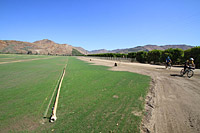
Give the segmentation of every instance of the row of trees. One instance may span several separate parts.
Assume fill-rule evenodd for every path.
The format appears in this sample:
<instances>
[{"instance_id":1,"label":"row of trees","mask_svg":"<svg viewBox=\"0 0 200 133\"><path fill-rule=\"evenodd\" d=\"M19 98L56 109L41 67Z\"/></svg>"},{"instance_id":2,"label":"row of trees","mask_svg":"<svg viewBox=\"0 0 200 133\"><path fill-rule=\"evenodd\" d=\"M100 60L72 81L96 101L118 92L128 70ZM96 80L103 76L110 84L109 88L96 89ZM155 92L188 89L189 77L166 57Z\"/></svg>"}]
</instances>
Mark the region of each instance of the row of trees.
<instances>
[{"instance_id":1,"label":"row of trees","mask_svg":"<svg viewBox=\"0 0 200 133\"><path fill-rule=\"evenodd\" d=\"M175 49L169 48L171 49L163 50L153 50L148 52L144 51L141 51L136 53L136 57L137 61L144 63L146 62L151 63L152 61L155 65L155 63L159 63L160 61L160 63L165 62L166 58L169 56L175 65L176 64L180 64L184 62L184 51L181 49Z\"/></svg>"},{"instance_id":2,"label":"row of trees","mask_svg":"<svg viewBox=\"0 0 200 133\"><path fill-rule=\"evenodd\" d=\"M200 68L200 46L198 46L184 51L184 50L176 48L177 49L172 49L172 48L165 50L153 50L148 52L144 51L134 52L126 54L114 53L97 54L89 55L90 56L108 57L113 57L132 58L136 58L137 61L142 63L146 63L146 62L150 63L154 63L154 64L158 63L162 63L165 62L166 58L169 56L174 64L182 64L187 60L192 57L193 58L197 68Z\"/></svg>"},{"instance_id":3,"label":"row of trees","mask_svg":"<svg viewBox=\"0 0 200 133\"><path fill-rule=\"evenodd\" d=\"M91 56L104 57L116 57L127 58L127 55L129 54L115 53L103 53L99 54L91 54L86 56Z\"/></svg>"}]
</instances>

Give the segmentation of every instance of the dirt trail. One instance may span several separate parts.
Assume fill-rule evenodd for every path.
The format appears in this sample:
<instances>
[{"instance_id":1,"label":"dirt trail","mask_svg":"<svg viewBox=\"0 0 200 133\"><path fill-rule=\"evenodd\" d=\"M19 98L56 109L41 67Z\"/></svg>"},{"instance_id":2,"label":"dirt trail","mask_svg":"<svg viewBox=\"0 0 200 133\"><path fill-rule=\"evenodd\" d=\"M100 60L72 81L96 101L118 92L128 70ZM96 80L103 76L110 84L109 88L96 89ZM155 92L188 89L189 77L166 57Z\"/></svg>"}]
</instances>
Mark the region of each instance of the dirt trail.
<instances>
[{"instance_id":1,"label":"dirt trail","mask_svg":"<svg viewBox=\"0 0 200 133\"><path fill-rule=\"evenodd\" d=\"M168 133L200 133L200 103L199 105L200 99L200 69L195 69L193 78L187 78L186 76L182 77L179 76L179 73L182 68L178 68L172 67L172 70L167 70L162 66L145 64L135 63L129 63L117 62L119 66L115 67L114 66L115 61L95 59L92 58L92 61L88 61L91 59L84 57L79 57L79 59L90 62L96 64L94 65L99 65L110 66L111 70L118 71L128 71L151 76L152 80L152 85L147 96L145 108L148 114L143 118L142 127L141 126L142 132Z\"/></svg>"},{"instance_id":2,"label":"dirt trail","mask_svg":"<svg viewBox=\"0 0 200 133\"><path fill-rule=\"evenodd\" d=\"M46 59L55 58L53 57L49 57L45 58L38 58L32 59L22 60L18 60L6 62L0 62L0 64L14 63L19 62L24 62L28 61L39 60ZM5 59L5 58L4 57L4 59Z\"/></svg>"}]
</instances>

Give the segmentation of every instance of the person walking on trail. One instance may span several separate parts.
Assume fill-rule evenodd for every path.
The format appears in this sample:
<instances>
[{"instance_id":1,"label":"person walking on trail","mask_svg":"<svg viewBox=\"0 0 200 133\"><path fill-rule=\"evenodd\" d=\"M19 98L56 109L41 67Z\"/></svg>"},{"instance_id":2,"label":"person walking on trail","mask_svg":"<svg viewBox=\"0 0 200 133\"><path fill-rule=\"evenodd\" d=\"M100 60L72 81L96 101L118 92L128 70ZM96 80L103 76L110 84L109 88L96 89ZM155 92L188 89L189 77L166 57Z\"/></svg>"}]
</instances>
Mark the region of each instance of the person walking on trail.
<instances>
[{"instance_id":1,"label":"person walking on trail","mask_svg":"<svg viewBox=\"0 0 200 133\"><path fill-rule=\"evenodd\" d=\"M186 61L184 66L184 70L185 72L186 68L193 69L195 68L194 60L195 59L191 58L190 59Z\"/></svg>"},{"instance_id":2,"label":"person walking on trail","mask_svg":"<svg viewBox=\"0 0 200 133\"><path fill-rule=\"evenodd\" d=\"M166 58L166 69L167 67L167 66L171 65L172 62L169 56Z\"/></svg>"}]
</instances>

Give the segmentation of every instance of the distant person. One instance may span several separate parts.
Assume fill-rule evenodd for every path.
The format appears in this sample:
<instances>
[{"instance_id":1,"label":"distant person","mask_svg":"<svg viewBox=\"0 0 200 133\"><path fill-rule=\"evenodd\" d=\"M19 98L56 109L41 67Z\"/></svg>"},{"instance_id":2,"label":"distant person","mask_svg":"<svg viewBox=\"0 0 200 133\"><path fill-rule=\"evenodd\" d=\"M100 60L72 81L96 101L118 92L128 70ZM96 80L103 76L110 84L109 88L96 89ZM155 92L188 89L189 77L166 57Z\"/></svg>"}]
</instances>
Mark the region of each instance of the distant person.
<instances>
[{"instance_id":1,"label":"distant person","mask_svg":"<svg viewBox=\"0 0 200 133\"><path fill-rule=\"evenodd\" d=\"M184 70L185 72L186 68L193 69L195 68L194 60L195 59L191 58L190 59L186 61L184 66Z\"/></svg>"},{"instance_id":2,"label":"distant person","mask_svg":"<svg viewBox=\"0 0 200 133\"><path fill-rule=\"evenodd\" d=\"M167 67L167 66L171 65L172 61L169 56L166 58L166 69Z\"/></svg>"}]
</instances>

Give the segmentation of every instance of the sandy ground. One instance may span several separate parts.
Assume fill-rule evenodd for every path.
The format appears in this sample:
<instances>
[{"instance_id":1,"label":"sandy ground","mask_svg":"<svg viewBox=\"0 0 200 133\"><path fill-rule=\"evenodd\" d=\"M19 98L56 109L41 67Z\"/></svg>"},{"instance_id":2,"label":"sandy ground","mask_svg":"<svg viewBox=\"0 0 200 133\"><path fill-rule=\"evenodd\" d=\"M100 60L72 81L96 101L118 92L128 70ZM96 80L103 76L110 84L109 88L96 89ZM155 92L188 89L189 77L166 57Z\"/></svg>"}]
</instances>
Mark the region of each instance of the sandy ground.
<instances>
[{"instance_id":1,"label":"sandy ground","mask_svg":"<svg viewBox=\"0 0 200 133\"><path fill-rule=\"evenodd\" d=\"M114 63L117 61L104 60L92 58L84 57L79 57L79 59L93 63L96 65L102 65L111 67L111 70L118 71L128 71L151 76L152 80L148 95L147 94L145 109L147 113L144 117L141 126L142 132L169 133L199 133L200 131L200 73L199 69L194 70L194 75L191 79L185 76L181 77L179 74L182 68L173 67L171 70L166 70L164 66L146 64L134 63L117 62L118 66L114 68Z\"/></svg>"}]
</instances>

